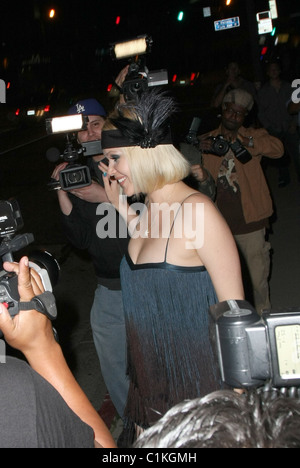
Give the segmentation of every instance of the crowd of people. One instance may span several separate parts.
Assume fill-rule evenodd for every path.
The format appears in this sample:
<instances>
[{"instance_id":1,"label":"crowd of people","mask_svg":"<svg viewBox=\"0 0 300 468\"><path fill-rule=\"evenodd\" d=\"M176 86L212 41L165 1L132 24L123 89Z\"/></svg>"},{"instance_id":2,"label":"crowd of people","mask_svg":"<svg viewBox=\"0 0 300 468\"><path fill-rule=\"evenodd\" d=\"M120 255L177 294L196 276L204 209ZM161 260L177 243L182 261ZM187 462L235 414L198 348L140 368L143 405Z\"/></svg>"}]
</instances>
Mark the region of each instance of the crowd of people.
<instances>
[{"instance_id":1,"label":"crowd of people","mask_svg":"<svg viewBox=\"0 0 300 468\"><path fill-rule=\"evenodd\" d=\"M277 63L268 66L268 82L260 87L243 78L238 63L230 63L227 68L227 80L216 88L211 105L220 109L219 126L198 137L197 147L201 155L202 164L190 164L173 142L170 123L176 107L174 100L168 93L154 89L142 93L133 101L125 102L122 96L109 114L95 98L82 99L69 109L69 114L85 114L88 118L87 128L76 134L78 142L101 140L102 153L90 158L89 165L93 178L90 186L57 193L63 227L69 242L76 247L88 251L94 266L98 283L91 312L91 327L103 377L112 401L123 422L127 437L125 446L129 446L142 434L135 447L151 446L151 433L160 433L159 420L187 399L196 402L196 408L203 408L206 395L214 395L224 387L210 333L211 328L209 307L217 302L229 300L249 300L260 314L271 307L269 294L270 250L267 234L273 205L262 166L262 157L278 161L279 186L284 187L289 183L289 158L293 161L299 179L299 109L291 101L292 86L280 78L280 69ZM34 384L29 391L36 395L44 385L53 409L50 429L43 428L49 407L42 397L38 396L37 421L41 435L39 439L29 438L28 445L94 446L89 427L93 429L96 442L103 447L115 447L115 443L104 424L72 378L59 346L55 341L47 318L34 310L26 326L27 315L22 312L12 320L4 306L0 305L0 327L9 343L23 352L32 368L22 368L19 362L11 363ZM18 264L6 264L5 269L19 273L19 296L28 301L42 292L38 277L30 275L26 258ZM240 415L246 401L231 392L225 394L226 398ZM115 228L112 236L98 232L101 215ZM36 339L28 335L34 346L26 346L27 328L37 331ZM121 88L127 72L126 67L116 79L117 89ZM64 162L54 169L52 177L59 181L59 173L67 167ZM39 347L43 356L50 355L45 367L38 363ZM52 435L59 424L70 424L70 431L57 430L57 436ZM299 424L299 405L294 402L295 425ZM214 185L212 200L207 194L207 180ZM190 176L197 182L197 190L187 182ZM27 445L27 440L20 438L13 443ZM251 444L245 435L240 446ZM242 414L251 414L254 403L249 407ZM264 445L257 436L252 444ZM107 207L99 215L99 206ZM59 413L67 422L59 422ZM196 430L203 435L207 429Z\"/></svg>"}]
</instances>

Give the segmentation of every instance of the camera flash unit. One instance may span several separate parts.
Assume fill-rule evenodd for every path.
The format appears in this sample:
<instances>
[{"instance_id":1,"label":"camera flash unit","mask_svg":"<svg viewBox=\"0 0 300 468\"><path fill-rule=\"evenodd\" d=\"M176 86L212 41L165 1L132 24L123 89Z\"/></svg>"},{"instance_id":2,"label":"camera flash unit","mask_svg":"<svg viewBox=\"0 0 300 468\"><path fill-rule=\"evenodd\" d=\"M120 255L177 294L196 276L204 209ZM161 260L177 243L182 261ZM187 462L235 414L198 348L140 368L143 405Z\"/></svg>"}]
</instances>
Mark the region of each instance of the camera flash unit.
<instances>
[{"instance_id":1,"label":"camera flash unit","mask_svg":"<svg viewBox=\"0 0 300 468\"><path fill-rule=\"evenodd\" d=\"M87 121L88 117L81 114L72 115L52 118L46 120L46 129L48 134L57 133L76 132L82 130L86 128Z\"/></svg>"}]
</instances>

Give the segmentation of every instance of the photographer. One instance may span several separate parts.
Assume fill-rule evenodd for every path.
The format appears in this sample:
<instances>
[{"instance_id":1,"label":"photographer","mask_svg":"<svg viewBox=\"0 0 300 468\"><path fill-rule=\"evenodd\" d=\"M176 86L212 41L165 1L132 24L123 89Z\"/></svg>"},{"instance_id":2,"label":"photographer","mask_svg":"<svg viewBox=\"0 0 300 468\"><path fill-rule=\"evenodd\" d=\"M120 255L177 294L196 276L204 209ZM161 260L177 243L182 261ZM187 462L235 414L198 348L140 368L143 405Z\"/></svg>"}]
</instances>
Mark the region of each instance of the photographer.
<instances>
[{"instance_id":1,"label":"photographer","mask_svg":"<svg viewBox=\"0 0 300 468\"><path fill-rule=\"evenodd\" d=\"M34 310L21 311L12 319L5 306L0 303L0 328L4 335L6 342L23 353L31 367L26 362L13 358L7 357L6 363L0 365L0 377L1 407L0 446L7 448L65 448L94 447L94 440L103 447L116 447L113 439L107 428L77 383L68 367L59 344L55 341L50 320L43 314ZM28 270L28 257L23 257L19 264L5 262L4 266L7 271L18 273L18 287L21 302L28 302L44 291L39 275L33 270Z\"/></svg>"},{"instance_id":2,"label":"photographer","mask_svg":"<svg viewBox=\"0 0 300 468\"><path fill-rule=\"evenodd\" d=\"M95 346L100 362L102 374L109 394L118 414L122 417L127 397L128 385L126 374L126 344L125 329L119 270L121 260L127 248L128 240L126 235L127 229L123 221L119 222L119 217L115 211L116 231L113 236L107 236L101 239L97 234L97 226L99 222L105 215L100 216L96 213L100 203L109 203L103 186L102 175L98 168L98 162L104 158L103 153L90 158L90 165L94 178L90 186L68 191L58 190L57 193L61 211L64 230L70 243L77 248L87 250L93 262L98 283L91 312L91 324ZM69 110L69 114L82 114L88 117L89 121L86 130L78 131L77 138L80 143L101 139L101 133L105 120L105 112L101 104L94 99L86 99L78 102ZM56 167L52 175L54 179L58 180L60 171L66 167L66 162ZM125 237L119 235L121 228L125 233Z\"/></svg>"},{"instance_id":3,"label":"photographer","mask_svg":"<svg viewBox=\"0 0 300 468\"><path fill-rule=\"evenodd\" d=\"M216 183L216 203L231 229L241 254L241 260L243 268L245 262L252 284L252 291L247 291L248 279L244 268L244 285L249 302L253 303L260 314L262 310L270 308L268 279L270 262L269 252L270 246L265 237L268 220L273 211L272 202L260 162L263 156L271 158L280 158L284 152L282 143L276 138L272 136L264 129L245 128L243 124L246 117L253 105L253 97L245 91L240 89L235 89L225 95L222 106L222 118L220 126L212 132L199 137L199 147L203 154L203 165L212 175ZM201 168L193 167L193 173L200 180L206 177Z\"/></svg>"}]
</instances>

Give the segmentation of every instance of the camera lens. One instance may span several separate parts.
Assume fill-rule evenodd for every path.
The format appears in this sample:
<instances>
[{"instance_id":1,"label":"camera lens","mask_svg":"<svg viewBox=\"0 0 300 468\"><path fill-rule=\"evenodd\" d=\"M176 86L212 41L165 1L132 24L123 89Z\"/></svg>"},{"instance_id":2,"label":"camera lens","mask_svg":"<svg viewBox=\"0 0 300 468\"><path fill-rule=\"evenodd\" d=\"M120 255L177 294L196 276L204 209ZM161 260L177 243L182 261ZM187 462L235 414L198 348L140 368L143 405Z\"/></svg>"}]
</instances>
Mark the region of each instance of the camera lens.
<instances>
[{"instance_id":1,"label":"camera lens","mask_svg":"<svg viewBox=\"0 0 300 468\"><path fill-rule=\"evenodd\" d=\"M225 148L227 151L227 145L222 142L219 142L217 146L218 151L221 152L225 151Z\"/></svg>"},{"instance_id":2,"label":"camera lens","mask_svg":"<svg viewBox=\"0 0 300 468\"><path fill-rule=\"evenodd\" d=\"M60 275L60 267L58 262L52 254L47 251L35 250L29 254L29 260L47 271L52 287L56 286L58 282Z\"/></svg>"},{"instance_id":3,"label":"camera lens","mask_svg":"<svg viewBox=\"0 0 300 468\"><path fill-rule=\"evenodd\" d=\"M75 172L70 172L67 177L69 184L75 184L80 183L85 180L82 179L84 179L82 171L73 171Z\"/></svg>"}]
</instances>

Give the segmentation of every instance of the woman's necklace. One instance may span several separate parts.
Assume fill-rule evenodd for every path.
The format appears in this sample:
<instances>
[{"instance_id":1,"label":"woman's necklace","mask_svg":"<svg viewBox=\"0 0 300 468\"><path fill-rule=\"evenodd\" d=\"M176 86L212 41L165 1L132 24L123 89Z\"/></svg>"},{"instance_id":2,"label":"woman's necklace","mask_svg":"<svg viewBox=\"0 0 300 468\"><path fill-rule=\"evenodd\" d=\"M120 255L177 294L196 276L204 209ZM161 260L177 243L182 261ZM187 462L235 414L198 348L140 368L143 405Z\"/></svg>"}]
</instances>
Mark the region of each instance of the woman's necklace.
<instances>
[{"instance_id":1,"label":"woman's necklace","mask_svg":"<svg viewBox=\"0 0 300 468\"><path fill-rule=\"evenodd\" d=\"M161 212L163 217L164 211L163 207L167 205L169 209L170 207L170 201L173 196L175 188L176 187L174 187L166 201L165 201L161 203L154 202L156 203L151 203L151 212L150 216L151 222L149 227L149 207L150 203L148 200L146 204L147 213L146 211L147 219L147 227L145 231L144 232L144 238L148 238L151 233L152 227L160 213ZM159 237L159 230L155 233L155 237ZM157 213L153 214L152 210L157 208Z\"/></svg>"},{"instance_id":2,"label":"woman's necklace","mask_svg":"<svg viewBox=\"0 0 300 468\"><path fill-rule=\"evenodd\" d=\"M144 237L149 238L149 235L152 229L152 227L154 223L156 221L157 215L158 217L160 210L158 205L158 213L156 213L154 217L152 214L152 210L150 213L151 213L150 216L151 222L149 227L149 212L148 208L149 206L149 202L146 206L147 210L147 227L145 231L144 232ZM157 205L159 204L154 204Z\"/></svg>"}]
</instances>

